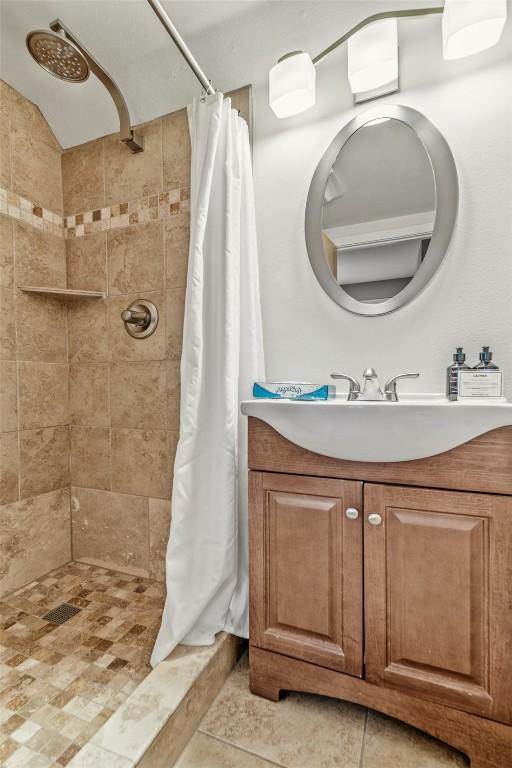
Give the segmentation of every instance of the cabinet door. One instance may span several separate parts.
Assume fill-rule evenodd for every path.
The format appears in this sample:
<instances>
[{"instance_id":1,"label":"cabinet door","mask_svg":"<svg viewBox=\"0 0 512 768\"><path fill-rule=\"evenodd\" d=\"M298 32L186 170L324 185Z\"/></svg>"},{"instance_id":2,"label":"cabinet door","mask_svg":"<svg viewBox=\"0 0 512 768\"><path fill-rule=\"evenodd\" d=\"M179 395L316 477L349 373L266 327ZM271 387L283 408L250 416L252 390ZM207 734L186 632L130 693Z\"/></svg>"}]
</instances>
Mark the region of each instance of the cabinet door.
<instances>
[{"instance_id":1,"label":"cabinet door","mask_svg":"<svg viewBox=\"0 0 512 768\"><path fill-rule=\"evenodd\" d=\"M357 676L362 675L362 484L358 482L254 472L250 473L250 643L260 647ZM360 515L355 519L345 516L346 508L356 508Z\"/></svg>"},{"instance_id":2,"label":"cabinet door","mask_svg":"<svg viewBox=\"0 0 512 768\"><path fill-rule=\"evenodd\" d=\"M364 543L365 573L365 675L370 682L402 689L457 708L509 723L512 715L512 644L512 499L501 496L365 484L364 496L365 506Z\"/></svg>"}]
</instances>

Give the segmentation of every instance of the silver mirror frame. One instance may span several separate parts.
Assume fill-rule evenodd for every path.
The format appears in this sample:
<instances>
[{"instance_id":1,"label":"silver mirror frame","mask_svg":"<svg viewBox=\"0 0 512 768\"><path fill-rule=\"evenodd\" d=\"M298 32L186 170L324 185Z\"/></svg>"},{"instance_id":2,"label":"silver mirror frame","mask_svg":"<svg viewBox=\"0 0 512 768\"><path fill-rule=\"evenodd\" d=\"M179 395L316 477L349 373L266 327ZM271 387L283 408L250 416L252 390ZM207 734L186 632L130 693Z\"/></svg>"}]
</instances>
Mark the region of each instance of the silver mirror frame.
<instances>
[{"instance_id":1,"label":"silver mirror frame","mask_svg":"<svg viewBox=\"0 0 512 768\"><path fill-rule=\"evenodd\" d=\"M335 303L356 315L377 316L390 313L407 304L424 290L443 261L452 237L458 209L458 178L455 162L448 143L435 125L422 114L413 108L395 105L383 105L362 113L347 123L335 137L318 164L311 182L306 203L305 222L306 245L311 266L321 286ZM401 121L413 129L425 148L433 170L436 195L436 211L433 233L426 257L417 272L406 286L394 296L378 304L367 304L351 297L336 281L325 259L322 238L322 204L329 173L341 150L353 134L367 123L378 118L391 118Z\"/></svg>"}]
</instances>

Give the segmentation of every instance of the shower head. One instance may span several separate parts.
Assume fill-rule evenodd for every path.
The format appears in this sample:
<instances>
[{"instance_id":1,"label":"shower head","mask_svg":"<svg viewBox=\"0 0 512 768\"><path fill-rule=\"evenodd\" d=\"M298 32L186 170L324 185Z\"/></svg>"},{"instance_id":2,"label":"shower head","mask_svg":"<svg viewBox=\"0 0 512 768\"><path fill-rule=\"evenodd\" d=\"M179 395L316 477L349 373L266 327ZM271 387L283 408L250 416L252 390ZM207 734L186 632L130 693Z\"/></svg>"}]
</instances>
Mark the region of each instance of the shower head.
<instances>
[{"instance_id":1,"label":"shower head","mask_svg":"<svg viewBox=\"0 0 512 768\"><path fill-rule=\"evenodd\" d=\"M45 70L60 79L70 82L83 82L89 77L90 71L89 65L85 57L75 45L58 34L44 30L35 30L28 34L26 40L27 47L34 60Z\"/></svg>"},{"instance_id":2,"label":"shower head","mask_svg":"<svg viewBox=\"0 0 512 768\"><path fill-rule=\"evenodd\" d=\"M27 49L35 61L48 72L58 78L67 82L85 82L91 71L105 87L114 101L120 119L120 139L135 153L143 151L144 146L143 137L134 132L131 125L127 104L118 86L108 73L71 32L58 18L49 24L51 31L43 30L36 30L29 33L26 38Z\"/></svg>"}]
</instances>

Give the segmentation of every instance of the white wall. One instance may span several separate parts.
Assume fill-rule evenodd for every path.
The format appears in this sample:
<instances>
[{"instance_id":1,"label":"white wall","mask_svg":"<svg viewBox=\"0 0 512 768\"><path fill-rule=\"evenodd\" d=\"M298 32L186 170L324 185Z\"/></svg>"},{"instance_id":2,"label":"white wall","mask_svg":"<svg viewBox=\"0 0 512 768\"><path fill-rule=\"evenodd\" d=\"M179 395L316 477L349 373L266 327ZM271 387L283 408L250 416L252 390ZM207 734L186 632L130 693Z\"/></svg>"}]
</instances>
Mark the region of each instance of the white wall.
<instances>
[{"instance_id":1,"label":"white wall","mask_svg":"<svg viewBox=\"0 0 512 768\"><path fill-rule=\"evenodd\" d=\"M495 361L503 368L508 379L507 395L512 398L512 24L510 17L500 44L488 52L457 62L442 61L440 17L423 20L410 20L399 22L401 91L379 101L417 108L438 126L452 148L459 175L460 201L456 229L444 263L426 290L407 306L385 317L367 318L353 315L334 304L318 285L309 264L304 240L304 211L309 184L319 158L337 132L352 117L380 102L353 106L346 79L346 50L340 50L318 66L316 108L289 120L278 120L269 109L266 82L254 84L254 160L268 379L296 379L327 382L331 371L342 371L358 377L366 366L374 366L382 379L401 372L420 370L420 381L404 382L404 391L443 392L445 371L455 345L465 345L470 362L477 359L480 346L488 343L495 351ZM332 39L346 30L350 23L391 4L380 2L350 4L352 14L342 13L338 30L331 23ZM314 55L323 47L314 39L304 41L304 48ZM318 3L317 13L322 14L322 3ZM283 39L283 52L290 48Z\"/></svg>"}]
</instances>

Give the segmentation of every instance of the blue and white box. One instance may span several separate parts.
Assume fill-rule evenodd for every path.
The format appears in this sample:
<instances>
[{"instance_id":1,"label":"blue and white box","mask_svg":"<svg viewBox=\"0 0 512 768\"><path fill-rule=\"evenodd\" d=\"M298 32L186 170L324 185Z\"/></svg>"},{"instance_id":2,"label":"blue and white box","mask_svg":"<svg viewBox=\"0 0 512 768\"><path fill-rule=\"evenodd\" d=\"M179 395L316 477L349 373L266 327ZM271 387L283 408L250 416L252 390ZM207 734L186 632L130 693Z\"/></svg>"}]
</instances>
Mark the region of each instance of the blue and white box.
<instances>
[{"instance_id":1,"label":"blue and white box","mask_svg":"<svg viewBox=\"0 0 512 768\"><path fill-rule=\"evenodd\" d=\"M256 382L253 386L253 398L280 399L284 399L308 401L313 400L326 400L336 396L336 387L333 385L323 385L301 382Z\"/></svg>"}]
</instances>

